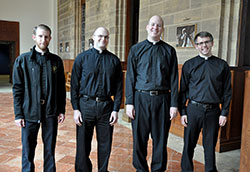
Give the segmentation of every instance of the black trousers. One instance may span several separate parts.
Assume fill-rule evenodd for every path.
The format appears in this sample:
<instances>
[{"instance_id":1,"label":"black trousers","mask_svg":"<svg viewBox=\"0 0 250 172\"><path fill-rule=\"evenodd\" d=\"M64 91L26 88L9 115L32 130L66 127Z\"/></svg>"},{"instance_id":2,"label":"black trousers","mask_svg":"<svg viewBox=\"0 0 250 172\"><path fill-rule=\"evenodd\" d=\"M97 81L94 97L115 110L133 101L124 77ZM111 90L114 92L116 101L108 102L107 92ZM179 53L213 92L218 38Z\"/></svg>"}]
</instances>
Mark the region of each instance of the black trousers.
<instances>
[{"instance_id":1,"label":"black trousers","mask_svg":"<svg viewBox=\"0 0 250 172\"><path fill-rule=\"evenodd\" d=\"M83 96L80 100L80 110L83 118L83 122L81 127L77 126L77 148L75 164L75 172L92 172L92 165L91 161L89 157L91 150L91 144L93 135L94 127L96 127L96 133L98 145L97 152L98 150L98 172L107 172L109 159L111 151L112 142L113 126L109 125L109 120L111 113L113 109L113 101L111 100L106 101L102 102L96 102L95 100L89 99Z\"/></svg>"},{"instance_id":2,"label":"black trousers","mask_svg":"<svg viewBox=\"0 0 250 172\"><path fill-rule=\"evenodd\" d=\"M169 98L169 94L164 94L156 96L151 96L145 93L135 92L135 118L132 122L133 136L133 164L138 172L148 172L149 170L146 159L147 153L147 149L149 134L151 134L153 147L152 149L152 153L151 172L162 172L166 170L167 160L167 142L169 130L171 124L169 112L169 105L170 101Z\"/></svg>"},{"instance_id":3,"label":"black trousers","mask_svg":"<svg viewBox=\"0 0 250 172\"><path fill-rule=\"evenodd\" d=\"M205 159L205 171L208 172L215 172L217 171L216 167L215 156L215 149L217 141L218 134L219 128L219 121L220 111L219 106L211 109L205 109L189 103L187 110L188 125L185 127L184 132L184 145L181 163L181 167L183 172L190 172L194 171L193 166L193 160L194 150L196 146L201 130L202 128L203 139L203 143Z\"/></svg>"},{"instance_id":4,"label":"black trousers","mask_svg":"<svg viewBox=\"0 0 250 172\"><path fill-rule=\"evenodd\" d=\"M44 146L44 172L54 172L56 171L55 158L55 150L57 133L58 123L57 117L52 117L54 118L50 118L44 119L45 120L41 123L42 133L42 138ZM22 172L34 172L35 167L34 162L35 150L37 143L37 137L40 126L40 123L37 123L25 121L25 126L22 130Z\"/></svg>"}]
</instances>

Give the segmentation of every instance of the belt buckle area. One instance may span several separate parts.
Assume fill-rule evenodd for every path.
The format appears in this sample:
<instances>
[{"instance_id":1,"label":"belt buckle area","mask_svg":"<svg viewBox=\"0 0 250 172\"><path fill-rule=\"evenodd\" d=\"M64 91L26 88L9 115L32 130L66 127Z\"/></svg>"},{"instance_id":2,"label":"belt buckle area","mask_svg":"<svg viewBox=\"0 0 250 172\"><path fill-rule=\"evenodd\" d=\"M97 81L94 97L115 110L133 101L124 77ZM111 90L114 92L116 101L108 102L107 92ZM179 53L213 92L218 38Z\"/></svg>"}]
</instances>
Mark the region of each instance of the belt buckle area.
<instances>
[{"instance_id":1,"label":"belt buckle area","mask_svg":"<svg viewBox=\"0 0 250 172\"><path fill-rule=\"evenodd\" d=\"M150 96L157 96L159 92L157 91L151 91L149 92Z\"/></svg>"},{"instance_id":2,"label":"belt buckle area","mask_svg":"<svg viewBox=\"0 0 250 172\"><path fill-rule=\"evenodd\" d=\"M41 105L44 105L45 104L45 100L43 99L41 99L40 102Z\"/></svg>"},{"instance_id":3,"label":"belt buckle area","mask_svg":"<svg viewBox=\"0 0 250 172\"><path fill-rule=\"evenodd\" d=\"M95 98L96 102L101 102L101 99L98 97Z\"/></svg>"},{"instance_id":4,"label":"belt buckle area","mask_svg":"<svg viewBox=\"0 0 250 172\"><path fill-rule=\"evenodd\" d=\"M206 109L211 109L212 107L212 105L206 104L205 104L202 106Z\"/></svg>"}]
</instances>

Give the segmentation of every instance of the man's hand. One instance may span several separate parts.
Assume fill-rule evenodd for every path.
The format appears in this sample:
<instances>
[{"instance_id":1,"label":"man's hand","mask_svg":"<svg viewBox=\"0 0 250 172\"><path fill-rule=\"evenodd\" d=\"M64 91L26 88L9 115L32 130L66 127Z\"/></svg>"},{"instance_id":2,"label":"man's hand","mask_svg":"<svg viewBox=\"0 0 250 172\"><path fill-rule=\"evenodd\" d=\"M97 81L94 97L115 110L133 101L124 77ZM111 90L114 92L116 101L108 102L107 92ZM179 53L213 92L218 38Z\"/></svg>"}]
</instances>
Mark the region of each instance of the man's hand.
<instances>
[{"instance_id":1,"label":"man's hand","mask_svg":"<svg viewBox=\"0 0 250 172\"><path fill-rule=\"evenodd\" d=\"M177 111L178 111L177 107L170 107L170 120L173 120L177 115Z\"/></svg>"},{"instance_id":2,"label":"man's hand","mask_svg":"<svg viewBox=\"0 0 250 172\"><path fill-rule=\"evenodd\" d=\"M185 127L187 127L188 122L187 115L183 115L182 117L181 115L181 124Z\"/></svg>"},{"instance_id":3,"label":"man's hand","mask_svg":"<svg viewBox=\"0 0 250 172\"><path fill-rule=\"evenodd\" d=\"M114 111L111 113L110 120L109 119L110 122L111 127L112 126L117 123L118 119L118 112Z\"/></svg>"},{"instance_id":4,"label":"man's hand","mask_svg":"<svg viewBox=\"0 0 250 172\"><path fill-rule=\"evenodd\" d=\"M129 118L134 119L135 114L134 105L128 104L126 106L126 113Z\"/></svg>"},{"instance_id":5,"label":"man's hand","mask_svg":"<svg viewBox=\"0 0 250 172\"><path fill-rule=\"evenodd\" d=\"M25 120L23 119L17 119L16 121L15 119L15 124L20 127L25 127Z\"/></svg>"},{"instance_id":6,"label":"man's hand","mask_svg":"<svg viewBox=\"0 0 250 172\"><path fill-rule=\"evenodd\" d=\"M78 110L74 110L74 121L76 125L81 126L82 126L82 122L83 122L81 114L82 113Z\"/></svg>"},{"instance_id":7,"label":"man's hand","mask_svg":"<svg viewBox=\"0 0 250 172\"><path fill-rule=\"evenodd\" d=\"M58 123L61 124L63 123L65 119L65 115L61 113L60 115L59 113L58 119Z\"/></svg>"},{"instance_id":8,"label":"man's hand","mask_svg":"<svg viewBox=\"0 0 250 172\"><path fill-rule=\"evenodd\" d=\"M220 116L219 119L219 124L222 128L223 125L224 127L227 121L227 117L225 116Z\"/></svg>"}]
</instances>

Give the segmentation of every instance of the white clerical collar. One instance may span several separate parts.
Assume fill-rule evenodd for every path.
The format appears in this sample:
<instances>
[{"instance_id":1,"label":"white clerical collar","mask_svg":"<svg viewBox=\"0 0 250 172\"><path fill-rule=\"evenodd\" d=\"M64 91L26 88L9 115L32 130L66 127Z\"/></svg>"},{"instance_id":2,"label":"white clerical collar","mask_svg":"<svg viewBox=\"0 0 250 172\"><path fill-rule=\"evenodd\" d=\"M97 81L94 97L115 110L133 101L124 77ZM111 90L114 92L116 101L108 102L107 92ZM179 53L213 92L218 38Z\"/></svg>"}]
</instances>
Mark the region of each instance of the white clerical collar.
<instances>
[{"instance_id":1,"label":"white clerical collar","mask_svg":"<svg viewBox=\"0 0 250 172\"><path fill-rule=\"evenodd\" d=\"M98 49L94 47L99 53L100 55L105 49L104 50L100 49Z\"/></svg>"},{"instance_id":2,"label":"white clerical collar","mask_svg":"<svg viewBox=\"0 0 250 172\"><path fill-rule=\"evenodd\" d=\"M208 56L205 56L201 54L199 54L200 57L206 59L204 60L208 60L212 55Z\"/></svg>"},{"instance_id":3,"label":"white clerical collar","mask_svg":"<svg viewBox=\"0 0 250 172\"><path fill-rule=\"evenodd\" d=\"M152 43L154 45L160 41L159 39L159 41L155 41L151 40L148 39L148 41Z\"/></svg>"},{"instance_id":4,"label":"white clerical collar","mask_svg":"<svg viewBox=\"0 0 250 172\"><path fill-rule=\"evenodd\" d=\"M35 48L35 50L40 53L42 54L40 55L44 55L47 51L45 51L41 50L37 45Z\"/></svg>"}]
</instances>

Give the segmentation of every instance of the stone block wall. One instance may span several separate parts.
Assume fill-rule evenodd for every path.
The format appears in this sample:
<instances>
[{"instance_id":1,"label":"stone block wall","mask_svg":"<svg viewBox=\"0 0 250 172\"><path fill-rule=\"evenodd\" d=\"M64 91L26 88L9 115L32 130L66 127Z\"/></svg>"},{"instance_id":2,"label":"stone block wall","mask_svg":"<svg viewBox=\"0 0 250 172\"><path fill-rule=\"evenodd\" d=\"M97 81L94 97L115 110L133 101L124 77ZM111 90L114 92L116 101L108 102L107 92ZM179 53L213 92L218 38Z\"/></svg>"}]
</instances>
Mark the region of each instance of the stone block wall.
<instances>
[{"instance_id":1,"label":"stone block wall","mask_svg":"<svg viewBox=\"0 0 250 172\"><path fill-rule=\"evenodd\" d=\"M115 1L111 0L86 0L85 3L86 8L85 11L85 40L85 50L89 49L89 42L95 29L100 26L104 26L109 30L110 34L108 49L115 54L122 60L124 59L124 52L125 30L125 13L126 1L124 0ZM58 51L60 56L64 59L73 59L82 51L81 48L81 33L82 30L81 25L82 21L81 20L82 13L81 4L81 0L74 0L76 1L68 0L58 0ZM69 52L66 52L66 47L65 47L68 42L70 48ZM59 50L61 45L61 51Z\"/></svg>"},{"instance_id":2,"label":"stone block wall","mask_svg":"<svg viewBox=\"0 0 250 172\"><path fill-rule=\"evenodd\" d=\"M115 54L122 60L124 59L124 52L125 30L125 23L126 1L124 0L115 1L113 0L87 0L86 3L86 21L85 44L88 45L88 42L96 28L100 26L104 26L105 27L109 30L110 34L108 49L109 50Z\"/></svg>"},{"instance_id":3,"label":"stone block wall","mask_svg":"<svg viewBox=\"0 0 250 172\"><path fill-rule=\"evenodd\" d=\"M58 0L58 52L59 56L63 58L64 59L73 59L75 56L74 50L75 44L74 46L75 38L75 1L69 0ZM66 43L68 47L67 51L66 49Z\"/></svg>"},{"instance_id":4,"label":"stone block wall","mask_svg":"<svg viewBox=\"0 0 250 172\"><path fill-rule=\"evenodd\" d=\"M183 64L188 59L198 54L197 49L188 47L184 48L176 47L177 43L177 27L181 27L191 25L195 25L196 33L203 31L208 31L212 33L214 37L214 41L213 54L216 55L225 60L232 66L236 65L238 32L240 1L236 0L140 0L139 23L139 42L147 38L146 28L149 18L153 15L157 14L163 17L165 30L163 36L163 40L167 42L176 48L178 57L179 64ZM89 48L89 42L95 29L100 26L105 26L110 32L110 37L108 49L119 57L123 62L125 59L125 45L126 13L126 0L85 0L86 9L85 20L85 50ZM81 50L81 0L58 0L58 51L60 56L65 59L74 59ZM65 52L66 47L65 46L67 42L70 48L69 52ZM62 47L62 52L60 52L60 44Z\"/></svg>"},{"instance_id":5,"label":"stone block wall","mask_svg":"<svg viewBox=\"0 0 250 172\"><path fill-rule=\"evenodd\" d=\"M209 31L214 37L214 41L213 54L218 56L226 60L233 67L236 63L237 49L238 29L239 11L240 5L240 1L232 0L234 1L228 0L140 0L139 31L139 41L144 40L147 34L145 28L147 24L150 17L157 14L163 17L165 30L163 36L163 40L167 42L176 48L178 57L178 61L181 65L188 59L198 54L196 48L180 48L176 47L177 41L177 27L180 27L188 25L195 25L197 33L201 31Z\"/></svg>"}]
</instances>

